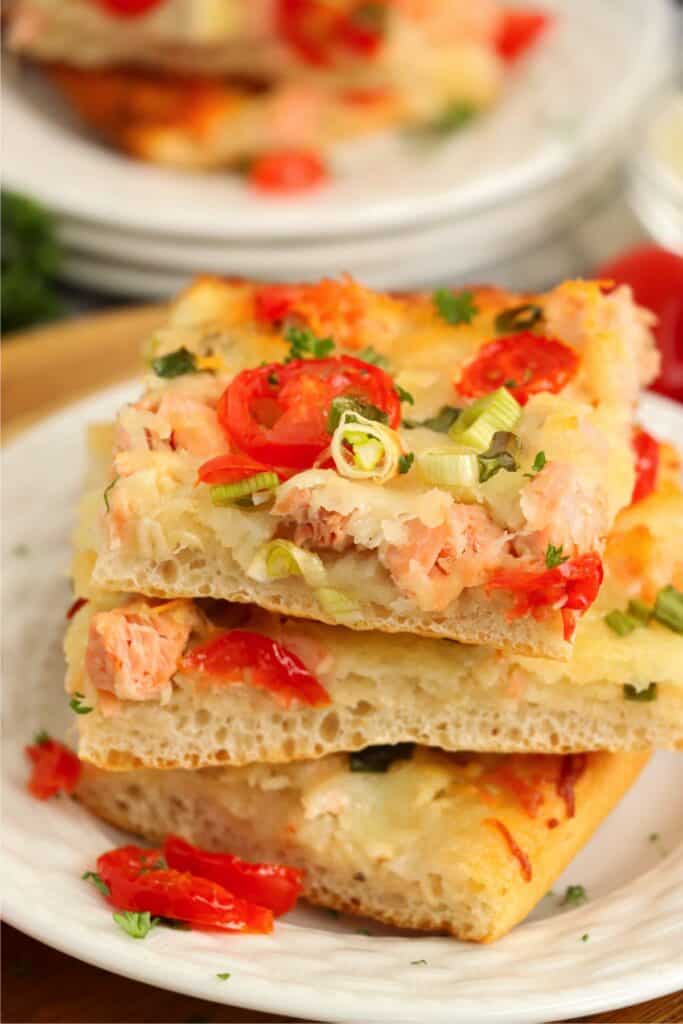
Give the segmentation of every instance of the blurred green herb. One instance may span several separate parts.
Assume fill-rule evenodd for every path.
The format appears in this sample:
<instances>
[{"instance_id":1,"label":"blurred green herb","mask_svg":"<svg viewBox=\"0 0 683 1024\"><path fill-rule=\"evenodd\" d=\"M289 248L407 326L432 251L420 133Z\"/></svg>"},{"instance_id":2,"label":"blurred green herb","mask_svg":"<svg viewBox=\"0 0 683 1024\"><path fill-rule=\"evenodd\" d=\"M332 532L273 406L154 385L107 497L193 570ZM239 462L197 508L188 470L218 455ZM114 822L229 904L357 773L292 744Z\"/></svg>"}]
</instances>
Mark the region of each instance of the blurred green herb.
<instances>
[{"instance_id":1,"label":"blurred green herb","mask_svg":"<svg viewBox=\"0 0 683 1024\"><path fill-rule=\"evenodd\" d=\"M2 238L1 325L3 332L14 331L56 317L62 313L63 307L55 289L53 279L61 261L61 253L56 237L55 221L50 213L36 202L16 193L3 190L1 198Z\"/></svg>"}]
</instances>

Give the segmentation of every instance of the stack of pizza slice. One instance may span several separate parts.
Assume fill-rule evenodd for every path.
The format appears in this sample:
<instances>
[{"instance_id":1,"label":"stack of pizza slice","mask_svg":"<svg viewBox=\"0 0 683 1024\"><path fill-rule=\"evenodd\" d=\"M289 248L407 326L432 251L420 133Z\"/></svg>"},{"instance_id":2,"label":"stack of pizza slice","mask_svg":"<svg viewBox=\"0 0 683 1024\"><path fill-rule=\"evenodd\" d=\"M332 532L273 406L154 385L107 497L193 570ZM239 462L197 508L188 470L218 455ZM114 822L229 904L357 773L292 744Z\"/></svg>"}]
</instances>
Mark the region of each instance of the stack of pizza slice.
<instances>
[{"instance_id":1,"label":"stack of pizza slice","mask_svg":"<svg viewBox=\"0 0 683 1024\"><path fill-rule=\"evenodd\" d=\"M89 483L79 511L74 576L77 604L66 638L68 691L77 714L82 772L77 795L95 814L150 840L176 832L189 841L253 860L278 860L303 871L304 896L313 903L484 942L498 937L526 915L634 780L652 748L683 749L683 503L675 454L633 425L639 390L657 371L648 314L634 305L629 292L592 282L568 282L543 295L513 295L491 288L404 295L374 293L349 279L305 285L257 285L206 278L195 283L173 306L167 324L146 344L146 385L111 424L92 427Z\"/></svg>"},{"instance_id":2,"label":"stack of pizza slice","mask_svg":"<svg viewBox=\"0 0 683 1024\"><path fill-rule=\"evenodd\" d=\"M409 3L392 0L170 0L8 0L9 47L39 63L87 125L112 144L132 155L175 167L215 168L268 157L254 173L254 182L264 188L294 188L313 183L316 166L322 172L320 153L336 140L408 125L435 137L447 135L493 104L503 88L507 66L534 43L549 21L549 15L530 9L507 10L496 0L481 0L476 4L451 0Z\"/></svg>"}]
</instances>

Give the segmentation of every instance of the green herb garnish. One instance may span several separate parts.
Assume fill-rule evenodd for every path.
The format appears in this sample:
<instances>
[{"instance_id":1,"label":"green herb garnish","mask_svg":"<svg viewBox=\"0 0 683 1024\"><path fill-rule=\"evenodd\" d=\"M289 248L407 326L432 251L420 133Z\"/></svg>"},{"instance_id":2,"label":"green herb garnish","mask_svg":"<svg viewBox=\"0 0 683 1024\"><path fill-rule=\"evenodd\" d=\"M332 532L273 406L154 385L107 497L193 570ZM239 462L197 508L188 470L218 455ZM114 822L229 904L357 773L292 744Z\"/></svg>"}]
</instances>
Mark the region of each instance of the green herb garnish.
<instances>
[{"instance_id":1,"label":"green herb garnish","mask_svg":"<svg viewBox=\"0 0 683 1024\"><path fill-rule=\"evenodd\" d=\"M283 361L286 363L309 356L315 358L323 358L329 355L335 349L335 341L331 338L319 338L308 328L303 328L292 326L285 331L285 339L290 345L290 351Z\"/></svg>"},{"instance_id":2,"label":"green herb garnish","mask_svg":"<svg viewBox=\"0 0 683 1024\"><path fill-rule=\"evenodd\" d=\"M227 980L231 977L231 973L229 972L222 972L216 974L216 978L223 981Z\"/></svg>"},{"instance_id":3,"label":"green herb garnish","mask_svg":"<svg viewBox=\"0 0 683 1024\"><path fill-rule=\"evenodd\" d=\"M120 928L130 936L135 939L144 939L152 929L157 925L158 921L156 918L152 918L149 911L142 912L122 911L113 913L112 918Z\"/></svg>"},{"instance_id":4,"label":"green herb garnish","mask_svg":"<svg viewBox=\"0 0 683 1024\"><path fill-rule=\"evenodd\" d=\"M421 133L436 136L445 136L461 129L473 120L478 112L477 108L472 104L465 101L455 101L447 106L439 115L421 128Z\"/></svg>"},{"instance_id":5,"label":"green herb garnish","mask_svg":"<svg viewBox=\"0 0 683 1024\"><path fill-rule=\"evenodd\" d=\"M1 200L2 241L0 303L2 332L7 333L60 316L64 308L54 285L54 277L59 268L62 256L56 234L55 218L47 209L34 201L16 193L3 190Z\"/></svg>"},{"instance_id":6,"label":"green herb garnish","mask_svg":"<svg viewBox=\"0 0 683 1024\"><path fill-rule=\"evenodd\" d=\"M80 877L84 880L90 881L104 896L108 897L111 893L110 887L104 881L98 873L90 871L87 871Z\"/></svg>"},{"instance_id":7,"label":"green herb garnish","mask_svg":"<svg viewBox=\"0 0 683 1024\"><path fill-rule=\"evenodd\" d=\"M430 417L422 421L403 419L403 426L409 429L414 429L420 427L426 428L441 433L447 433L451 427L456 421L462 410L452 406L444 405L434 417Z\"/></svg>"},{"instance_id":8,"label":"green herb garnish","mask_svg":"<svg viewBox=\"0 0 683 1024\"><path fill-rule=\"evenodd\" d=\"M411 452L400 456L398 462L398 471L400 475L408 473L413 464L415 457L414 453Z\"/></svg>"},{"instance_id":9,"label":"green herb garnish","mask_svg":"<svg viewBox=\"0 0 683 1024\"><path fill-rule=\"evenodd\" d=\"M562 906L572 906L576 907L588 901L588 896L585 888L581 885L569 885L566 890L565 895L561 903Z\"/></svg>"},{"instance_id":10,"label":"green herb garnish","mask_svg":"<svg viewBox=\"0 0 683 1024\"><path fill-rule=\"evenodd\" d=\"M569 560L569 556L563 556L563 546L561 545L557 547L549 543L545 555L545 561L547 568L551 569L557 567L565 562Z\"/></svg>"},{"instance_id":11,"label":"green herb garnish","mask_svg":"<svg viewBox=\"0 0 683 1024\"><path fill-rule=\"evenodd\" d=\"M493 435L489 449L477 456L479 467L479 482L484 483L502 469L511 472L517 471L517 463L509 448L518 444L516 435L508 431L498 431Z\"/></svg>"},{"instance_id":12,"label":"green herb garnish","mask_svg":"<svg viewBox=\"0 0 683 1024\"><path fill-rule=\"evenodd\" d=\"M385 368L387 367L389 362L386 356L378 352L371 346L367 346L356 354L356 358L373 365Z\"/></svg>"},{"instance_id":13,"label":"green herb garnish","mask_svg":"<svg viewBox=\"0 0 683 1024\"><path fill-rule=\"evenodd\" d=\"M151 366L155 374L162 378L169 379L196 372L197 368L195 355L184 346L172 352L158 357L151 361Z\"/></svg>"},{"instance_id":14,"label":"green herb garnish","mask_svg":"<svg viewBox=\"0 0 683 1024\"><path fill-rule=\"evenodd\" d=\"M663 625L678 633L683 633L683 593L670 584L659 591L656 598L653 615L655 619Z\"/></svg>"},{"instance_id":15,"label":"green herb garnish","mask_svg":"<svg viewBox=\"0 0 683 1024\"><path fill-rule=\"evenodd\" d=\"M474 298L471 292L467 291L455 293L445 288L440 288L434 292L432 298L437 311L443 320L452 325L469 324L480 311L474 302Z\"/></svg>"},{"instance_id":16,"label":"green herb garnish","mask_svg":"<svg viewBox=\"0 0 683 1024\"><path fill-rule=\"evenodd\" d=\"M39 746L44 744L50 741L50 737L46 730L42 729L34 734L33 739L33 744Z\"/></svg>"},{"instance_id":17,"label":"green herb garnish","mask_svg":"<svg viewBox=\"0 0 683 1024\"><path fill-rule=\"evenodd\" d=\"M106 510L108 513L110 510L109 499L109 495L114 486L117 482L119 478L117 475L112 481L108 484L103 493L103 498Z\"/></svg>"},{"instance_id":18,"label":"green herb garnish","mask_svg":"<svg viewBox=\"0 0 683 1024\"><path fill-rule=\"evenodd\" d=\"M427 965L427 960L425 959L422 959L418 960L409 962L414 966L419 965Z\"/></svg>"},{"instance_id":19,"label":"green herb garnish","mask_svg":"<svg viewBox=\"0 0 683 1024\"><path fill-rule=\"evenodd\" d=\"M77 691L69 702L69 706L76 714L81 715L87 714L92 712L93 708L84 704L84 695Z\"/></svg>"},{"instance_id":20,"label":"green herb garnish","mask_svg":"<svg viewBox=\"0 0 683 1024\"><path fill-rule=\"evenodd\" d=\"M267 381L270 386L275 387L279 386L279 379L276 373L269 373L267 376Z\"/></svg>"},{"instance_id":21,"label":"green herb garnish","mask_svg":"<svg viewBox=\"0 0 683 1024\"><path fill-rule=\"evenodd\" d=\"M495 330L499 333L513 333L529 329L543 318L543 309L535 304L523 304L518 306L508 308L497 315L494 321Z\"/></svg>"},{"instance_id":22,"label":"green herb garnish","mask_svg":"<svg viewBox=\"0 0 683 1024\"><path fill-rule=\"evenodd\" d=\"M623 689L624 698L628 700L640 702L651 702L657 699L658 693L658 688L657 683L650 683L646 689L638 690L635 686L628 684L624 684Z\"/></svg>"},{"instance_id":23,"label":"green herb garnish","mask_svg":"<svg viewBox=\"0 0 683 1024\"><path fill-rule=\"evenodd\" d=\"M349 412L354 413L366 419L388 424L388 414L374 405L363 400L346 396L338 396L332 399L328 416L326 428L329 434L333 434L340 422L343 414Z\"/></svg>"},{"instance_id":24,"label":"green herb garnish","mask_svg":"<svg viewBox=\"0 0 683 1024\"><path fill-rule=\"evenodd\" d=\"M589 935L588 933L584 933L581 938L582 941L585 942L589 940Z\"/></svg>"},{"instance_id":25,"label":"green herb garnish","mask_svg":"<svg viewBox=\"0 0 683 1024\"><path fill-rule=\"evenodd\" d=\"M618 609L614 609L604 617L605 624L613 631L622 637L626 636L633 632L641 623L637 619Z\"/></svg>"},{"instance_id":26,"label":"green herb garnish","mask_svg":"<svg viewBox=\"0 0 683 1024\"><path fill-rule=\"evenodd\" d=\"M537 452L531 467L531 471L523 475L530 478L531 478L540 472L545 467L547 460L544 451Z\"/></svg>"},{"instance_id":27,"label":"green herb garnish","mask_svg":"<svg viewBox=\"0 0 683 1024\"><path fill-rule=\"evenodd\" d=\"M349 755L349 767L351 772L385 773L396 760L408 760L412 758L414 743L408 742L403 743L369 746L359 751L353 752Z\"/></svg>"},{"instance_id":28,"label":"green herb garnish","mask_svg":"<svg viewBox=\"0 0 683 1024\"><path fill-rule=\"evenodd\" d=\"M411 405L414 405L414 399L411 393L409 392L401 386L397 384L396 387L396 392L401 402L405 402Z\"/></svg>"}]
</instances>

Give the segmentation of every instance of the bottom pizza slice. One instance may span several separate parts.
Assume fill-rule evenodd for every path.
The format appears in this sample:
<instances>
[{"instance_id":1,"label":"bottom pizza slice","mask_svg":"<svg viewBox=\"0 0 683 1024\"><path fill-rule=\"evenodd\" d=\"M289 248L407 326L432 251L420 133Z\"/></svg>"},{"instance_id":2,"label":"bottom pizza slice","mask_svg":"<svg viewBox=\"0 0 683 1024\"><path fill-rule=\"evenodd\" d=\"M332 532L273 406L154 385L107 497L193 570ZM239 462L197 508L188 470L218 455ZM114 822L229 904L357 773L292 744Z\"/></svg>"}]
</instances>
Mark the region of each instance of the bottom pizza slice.
<instances>
[{"instance_id":1,"label":"bottom pizza slice","mask_svg":"<svg viewBox=\"0 0 683 1024\"><path fill-rule=\"evenodd\" d=\"M76 795L85 806L108 822L156 842L172 832L208 849L224 850L252 860L277 860L304 870L304 896L313 904L368 916L402 927L449 933L463 939L489 943L505 934L528 914L638 776L649 754L498 755L451 753L401 743L294 764L165 771L106 772L84 763Z\"/></svg>"}]
</instances>

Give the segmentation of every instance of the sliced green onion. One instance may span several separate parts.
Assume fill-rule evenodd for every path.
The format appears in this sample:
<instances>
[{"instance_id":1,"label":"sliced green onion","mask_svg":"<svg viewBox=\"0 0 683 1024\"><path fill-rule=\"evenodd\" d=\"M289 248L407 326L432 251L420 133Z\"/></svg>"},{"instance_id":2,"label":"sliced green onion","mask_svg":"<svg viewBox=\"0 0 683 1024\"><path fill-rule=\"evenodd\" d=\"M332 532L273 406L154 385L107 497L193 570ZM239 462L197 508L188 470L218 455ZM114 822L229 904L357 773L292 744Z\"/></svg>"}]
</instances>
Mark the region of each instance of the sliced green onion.
<instances>
[{"instance_id":1,"label":"sliced green onion","mask_svg":"<svg viewBox=\"0 0 683 1024\"><path fill-rule=\"evenodd\" d=\"M360 607L357 601L350 597L342 591L327 587L315 589L315 595L322 610L331 618L340 623L349 623L357 620L360 616Z\"/></svg>"},{"instance_id":2,"label":"sliced green onion","mask_svg":"<svg viewBox=\"0 0 683 1024\"><path fill-rule=\"evenodd\" d=\"M325 568L319 556L302 548L290 541L282 539L275 539L262 546L256 554L247 570L247 576L262 583L295 575L301 575L310 587L320 587L324 585L326 577Z\"/></svg>"},{"instance_id":3,"label":"sliced green onion","mask_svg":"<svg viewBox=\"0 0 683 1024\"><path fill-rule=\"evenodd\" d=\"M658 693L657 683L650 683L647 689L639 690L634 686L626 683L623 687L624 698L628 700L640 702L651 702L657 699Z\"/></svg>"},{"instance_id":4,"label":"sliced green onion","mask_svg":"<svg viewBox=\"0 0 683 1024\"><path fill-rule=\"evenodd\" d=\"M427 418L421 421L403 418L403 426L408 429L414 429L420 427L426 428L441 433L448 433L460 414L462 409L444 404L435 416Z\"/></svg>"},{"instance_id":5,"label":"sliced green onion","mask_svg":"<svg viewBox=\"0 0 683 1024\"><path fill-rule=\"evenodd\" d=\"M502 469L514 473L518 468L517 463L511 449L517 450L519 446L519 440L516 435L508 431L499 431L494 434L489 448L478 456L479 468L479 482L484 483Z\"/></svg>"},{"instance_id":6,"label":"sliced green onion","mask_svg":"<svg viewBox=\"0 0 683 1024\"><path fill-rule=\"evenodd\" d=\"M454 451L451 447L441 449L427 449L417 455L417 464L422 474L429 483L439 486L471 491L479 483L479 462L476 454L472 452L462 452Z\"/></svg>"},{"instance_id":7,"label":"sliced green onion","mask_svg":"<svg viewBox=\"0 0 683 1024\"><path fill-rule=\"evenodd\" d=\"M504 310L496 316L494 323L496 331L500 333L511 333L527 330L543 318L543 311L541 307L533 304L527 303Z\"/></svg>"},{"instance_id":8,"label":"sliced green onion","mask_svg":"<svg viewBox=\"0 0 683 1024\"><path fill-rule=\"evenodd\" d=\"M151 366L155 374L160 377L168 379L195 372L197 368L195 355L184 346L172 352L151 360Z\"/></svg>"},{"instance_id":9,"label":"sliced green onion","mask_svg":"<svg viewBox=\"0 0 683 1024\"><path fill-rule=\"evenodd\" d=\"M403 452L399 435L387 425L369 419L355 412L348 411L343 412L331 440L330 453L339 474L349 479L364 480L371 479L378 483L385 483L398 473L399 460Z\"/></svg>"},{"instance_id":10,"label":"sliced green onion","mask_svg":"<svg viewBox=\"0 0 683 1024\"><path fill-rule=\"evenodd\" d=\"M243 480L230 483L214 485L210 487L210 496L213 504L219 506L231 505L237 501L253 495L259 492L274 490L279 485L279 478L274 472L266 471L254 475Z\"/></svg>"},{"instance_id":11,"label":"sliced green onion","mask_svg":"<svg viewBox=\"0 0 683 1024\"><path fill-rule=\"evenodd\" d=\"M643 601L639 599L631 599L628 604L627 609L628 615L638 620L641 624L645 625L649 623L653 615L653 608Z\"/></svg>"},{"instance_id":12,"label":"sliced green onion","mask_svg":"<svg viewBox=\"0 0 683 1024\"><path fill-rule=\"evenodd\" d=\"M656 598L654 610L654 618L663 625L678 633L683 633L683 593L671 585L660 590Z\"/></svg>"},{"instance_id":13,"label":"sliced green onion","mask_svg":"<svg viewBox=\"0 0 683 1024\"><path fill-rule=\"evenodd\" d=\"M372 404L359 399L346 396L338 396L333 399L330 406L326 428L329 434L333 434L340 422L342 415L346 412L351 412L370 420L384 423L388 423L388 415L382 410Z\"/></svg>"},{"instance_id":14,"label":"sliced green onion","mask_svg":"<svg viewBox=\"0 0 683 1024\"><path fill-rule=\"evenodd\" d=\"M640 624L638 620L618 609L614 609L603 618L607 626L621 637L626 636L633 632Z\"/></svg>"},{"instance_id":15,"label":"sliced green onion","mask_svg":"<svg viewBox=\"0 0 683 1024\"><path fill-rule=\"evenodd\" d=\"M479 452L485 452L489 447L496 432L501 431L510 431L514 428L521 416L521 406L507 389L503 387L481 398L465 408L449 431L449 435L454 441L473 448Z\"/></svg>"}]
</instances>

